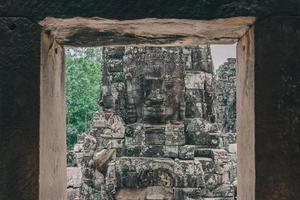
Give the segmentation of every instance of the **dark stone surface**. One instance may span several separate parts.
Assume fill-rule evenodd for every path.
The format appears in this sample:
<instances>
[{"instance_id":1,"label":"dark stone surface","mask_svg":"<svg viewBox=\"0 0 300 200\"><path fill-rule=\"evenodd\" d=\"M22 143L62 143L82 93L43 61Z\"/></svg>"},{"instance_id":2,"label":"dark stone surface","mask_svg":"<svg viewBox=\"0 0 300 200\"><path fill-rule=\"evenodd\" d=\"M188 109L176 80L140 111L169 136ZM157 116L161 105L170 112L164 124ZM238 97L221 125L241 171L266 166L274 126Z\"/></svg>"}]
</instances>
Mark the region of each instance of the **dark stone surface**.
<instances>
[{"instance_id":1,"label":"dark stone surface","mask_svg":"<svg viewBox=\"0 0 300 200\"><path fill-rule=\"evenodd\" d=\"M288 0L284 1L278 0L250 1L252 0L226 0L222 1L216 0L192 0L188 1L176 0L154 0L150 1L138 0L128 0L125 2L121 0L111 0L107 1L103 0L98 1L94 0L54 0L50 1L42 0L33 0L31 1L17 0L1 2L0 10L1 16L22 16L37 19L42 19L47 16L66 17L82 16L89 17L97 16L107 18L125 19L148 18L179 18L202 19L220 18L224 17L239 16L265 16L273 13L300 14L300 2L296 0Z\"/></svg>"},{"instance_id":2,"label":"dark stone surface","mask_svg":"<svg viewBox=\"0 0 300 200\"><path fill-rule=\"evenodd\" d=\"M164 145L165 143L165 132L164 128L149 128L145 130L145 141L146 145Z\"/></svg>"},{"instance_id":3,"label":"dark stone surface","mask_svg":"<svg viewBox=\"0 0 300 200\"><path fill-rule=\"evenodd\" d=\"M1 154L0 169L0 199L8 199L33 200L38 199L39 161L39 78L40 48L39 43L40 37L39 28L35 23L23 18L0 18L0 114L0 150Z\"/></svg>"},{"instance_id":4,"label":"dark stone surface","mask_svg":"<svg viewBox=\"0 0 300 200\"><path fill-rule=\"evenodd\" d=\"M256 116L255 133L256 177L256 199L260 200L267 199L300 199L300 193L299 187L300 183L300 123L299 119L300 113L300 45L299 47L300 39L300 17L274 17L260 22L256 26L255 34L256 40L255 55L256 59L255 68L255 108Z\"/></svg>"}]
</instances>

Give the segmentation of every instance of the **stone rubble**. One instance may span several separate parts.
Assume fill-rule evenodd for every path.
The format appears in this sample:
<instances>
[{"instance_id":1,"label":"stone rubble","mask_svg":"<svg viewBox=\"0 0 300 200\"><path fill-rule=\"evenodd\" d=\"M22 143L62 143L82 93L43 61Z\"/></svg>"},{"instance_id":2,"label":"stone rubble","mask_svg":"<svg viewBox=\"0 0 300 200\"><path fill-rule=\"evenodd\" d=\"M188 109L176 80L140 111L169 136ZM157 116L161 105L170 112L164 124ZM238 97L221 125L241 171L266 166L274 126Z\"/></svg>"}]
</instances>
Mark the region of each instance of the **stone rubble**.
<instances>
[{"instance_id":1,"label":"stone rubble","mask_svg":"<svg viewBox=\"0 0 300 200\"><path fill-rule=\"evenodd\" d=\"M220 84L216 88L209 45L188 47L107 47L103 48L103 92L101 102L102 110L94 113L92 127L88 132L78 136L78 142L72 151L68 152L68 168L70 172L68 184L68 200L95 200L167 200L233 200L235 195L236 175L236 162L235 129L233 120L229 126L224 126L218 116L225 117L219 113L228 109L228 104L215 104L215 96L220 100ZM230 76L230 81L235 78ZM230 131L224 132L229 127Z\"/></svg>"}]
</instances>

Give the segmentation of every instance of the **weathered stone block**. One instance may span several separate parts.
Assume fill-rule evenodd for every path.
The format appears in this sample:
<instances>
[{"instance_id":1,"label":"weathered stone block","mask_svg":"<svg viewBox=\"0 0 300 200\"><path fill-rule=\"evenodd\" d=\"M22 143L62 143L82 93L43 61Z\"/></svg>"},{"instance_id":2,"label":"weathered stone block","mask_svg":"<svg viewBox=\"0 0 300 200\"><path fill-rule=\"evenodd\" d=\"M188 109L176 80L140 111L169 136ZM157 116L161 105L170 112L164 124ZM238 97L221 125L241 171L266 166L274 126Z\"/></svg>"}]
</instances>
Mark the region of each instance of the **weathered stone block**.
<instances>
[{"instance_id":1,"label":"weathered stone block","mask_svg":"<svg viewBox=\"0 0 300 200\"><path fill-rule=\"evenodd\" d=\"M82 176L81 167L67 167L67 184L69 188L79 189L82 183Z\"/></svg>"},{"instance_id":2,"label":"weathered stone block","mask_svg":"<svg viewBox=\"0 0 300 200\"><path fill-rule=\"evenodd\" d=\"M208 173L210 174L205 174L204 178L206 191L208 193L214 190L218 186L217 175L212 173Z\"/></svg>"},{"instance_id":3,"label":"weathered stone block","mask_svg":"<svg viewBox=\"0 0 300 200\"><path fill-rule=\"evenodd\" d=\"M102 192L93 188L92 186L85 184L83 184L80 192L82 194L80 195L90 199L99 200L104 199L100 197L102 196L101 194Z\"/></svg>"},{"instance_id":4,"label":"weathered stone block","mask_svg":"<svg viewBox=\"0 0 300 200\"><path fill-rule=\"evenodd\" d=\"M201 89L185 89L185 100L186 102L195 103L197 102L202 103L209 103L207 102L206 101L204 91L205 93L205 91Z\"/></svg>"},{"instance_id":5,"label":"weathered stone block","mask_svg":"<svg viewBox=\"0 0 300 200\"><path fill-rule=\"evenodd\" d=\"M155 133L149 133L145 134L145 141L146 145L163 145L165 142L165 134L163 133L157 133L153 132Z\"/></svg>"},{"instance_id":6,"label":"weathered stone block","mask_svg":"<svg viewBox=\"0 0 300 200\"><path fill-rule=\"evenodd\" d=\"M105 65L106 65L108 71L111 72L119 72L123 71L123 61L119 59L109 59L111 60L107 60Z\"/></svg>"},{"instance_id":7,"label":"weathered stone block","mask_svg":"<svg viewBox=\"0 0 300 200\"><path fill-rule=\"evenodd\" d=\"M220 146L222 140L220 138L223 136L218 133L213 132L218 130L217 129L215 124L208 123L207 121L206 121L196 118L194 119L187 119L185 120L186 128L185 132L186 136L187 144L192 144L197 145L200 147L205 147L216 148Z\"/></svg>"},{"instance_id":8,"label":"weathered stone block","mask_svg":"<svg viewBox=\"0 0 300 200\"><path fill-rule=\"evenodd\" d=\"M78 199L80 196L80 188L75 188L75 189L71 187L69 188L67 188L67 199Z\"/></svg>"},{"instance_id":9,"label":"weathered stone block","mask_svg":"<svg viewBox=\"0 0 300 200\"><path fill-rule=\"evenodd\" d=\"M102 166L103 165L109 162L109 161L112 157L115 152L115 150L111 149L104 149L94 155L93 158L93 163L94 167L98 167L101 168Z\"/></svg>"},{"instance_id":10,"label":"weathered stone block","mask_svg":"<svg viewBox=\"0 0 300 200\"><path fill-rule=\"evenodd\" d=\"M100 136L101 137L97 138L98 145L96 151L101 151L103 149L108 149L109 147L109 143L112 138L104 138Z\"/></svg>"},{"instance_id":11,"label":"weathered stone block","mask_svg":"<svg viewBox=\"0 0 300 200\"><path fill-rule=\"evenodd\" d=\"M145 141L145 134L143 126L143 124L137 123L136 124L128 125L127 126L125 130L125 143L127 146L138 145L144 145Z\"/></svg>"},{"instance_id":12,"label":"weathered stone block","mask_svg":"<svg viewBox=\"0 0 300 200\"><path fill-rule=\"evenodd\" d=\"M139 184L138 178L139 180L138 173L136 172L123 172L121 175L121 187L130 187L128 188L137 187Z\"/></svg>"},{"instance_id":13,"label":"weathered stone block","mask_svg":"<svg viewBox=\"0 0 300 200\"><path fill-rule=\"evenodd\" d=\"M212 158L210 159L214 160L213 152L212 149L206 148L195 148L195 157L199 157Z\"/></svg>"},{"instance_id":14,"label":"weathered stone block","mask_svg":"<svg viewBox=\"0 0 300 200\"><path fill-rule=\"evenodd\" d=\"M104 62L103 68L109 72L119 72L123 71L123 63L124 49L125 51L124 47L105 47L107 48L103 48Z\"/></svg>"},{"instance_id":15,"label":"weathered stone block","mask_svg":"<svg viewBox=\"0 0 300 200\"><path fill-rule=\"evenodd\" d=\"M115 131L117 132L115 132L111 129L107 128L102 130L104 131L102 132L101 136L103 138L108 138L106 139L115 138L120 138L118 139L124 138L124 134L125 130L124 127L119 127L121 128Z\"/></svg>"},{"instance_id":16,"label":"weathered stone block","mask_svg":"<svg viewBox=\"0 0 300 200\"><path fill-rule=\"evenodd\" d=\"M179 158L181 159L190 160L194 159L194 155L195 147L194 145L185 145L183 146L179 146Z\"/></svg>"},{"instance_id":17,"label":"weathered stone block","mask_svg":"<svg viewBox=\"0 0 300 200\"><path fill-rule=\"evenodd\" d=\"M185 81L185 88L188 89L202 89L203 91L206 77L206 73L205 72L201 72L195 73L197 72L190 73L192 72L186 72Z\"/></svg>"},{"instance_id":18,"label":"weathered stone block","mask_svg":"<svg viewBox=\"0 0 300 200\"><path fill-rule=\"evenodd\" d=\"M175 200L202 200L202 198L205 194L205 190L202 188L174 188Z\"/></svg>"},{"instance_id":19,"label":"weathered stone block","mask_svg":"<svg viewBox=\"0 0 300 200\"><path fill-rule=\"evenodd\" d=\"M137 169L137 159L133 157L134 158L130 157L120 157L116 159L116 163L117 171L121 172L126 171L136 171Z\"/></svg>"},{"instance_id":20,"label":"weathered stone block","mask_svg":"<svg viewBox=\"0 0 300 200\"><path fill-rule=\"evenodd\" d=\"M177 158L178 158L179 146L169 146L165 145L164 148L164 157Z\"/></svg>"},{"instance_id":21,"label":"weathered stone block","mask_svg":"<svg viewBox=\"0 0 300 200\"><path fill-rule=\"evenodd\" d=\"M82 168L82 183L87 185L89 186L93 186L94 184L94 182L95 170L90 168Z\"/></svg>"},{"instance_id":22,"label":"weathered stone block","mask_svg":"<svg viewBox=\"0 0 300 200\"><path fill-rule=\"evenodd\" d=\"M147 196L142 198L146 200L173 200L174 198L174 197L173 193L172 188L168 187L158 186L149 186L151 187L147 187L146 195L144 196Z\"/></svg>"},{"instance_id":23,"label":"weathered stone block","mask_svg":"<svg viewBox=\"0 0 300 200\"><path fill-rule=\"evenodd\" d=\"M199 169L201 165L201 167L202 173L205 174L209 174L214 173L214 163L212 159L211 158L201 157L196 157L194 161L195 163L195 167L200 166L198 167ZM199 171L201 170L197 170L196 172Z\"/></svg>"},{"instance_id":24,"label":"weathered stone block","mask_svg":"<svg viewBox=\"0 0 300 200\"><path fill-rule=\"evenodd\" d=\"M92 123L93 128L105 128L107 124L106 124L107 122L105 118L104 114L100 113L101 112L97 112L93 114L93 125Z\"/></svg>"},{"instance_id":25,"label":"weathered stone block","mask_svg":"<svg viewBox=\"0 0 300 200\"><path fill-rule=\"evenodd\" d=\"M194 165L194 161L190 160L185 160L175 159L175 165L174 172L179 175L186 175L188 174L193 175L194 173L195 168Z\"/></svg>"},{"instance_id":26,"label":"weathered stone block","mask_svg":"<svg viewBox=\"0 0 300 200\"><path fill-rule=\"evenodd\" d=\"M184 145L185 143L184 125L182 124L170 124L170 123L166 125L165 134L166 140L165 144L168 145L174 146L175 145Z\"/></svg>"},{"instance_id":27,"label":"weathered stone block","mask_svg":"<svg viewBox=\"0 0 300 200\"><path fill-rule=\"evenodd\" d=\"M174 171L177 176L176 175L175 186L178 187L200 187L204 186L204 180L202 167L200 165L196 166L193 160L183 160L175 159Z\"/></svg>"},{"instance_id":28,"label":"weathered stone block","mask_svg":"<svg viewBox=\"0 0 300 200\"><path fill-rule=\"evenodd\" d=\"M200 102L189 99L194 97L187 96L190 94L186 94L186 100L185 105L186 103L185 112L185 117L188 118L201 118L206 120L210 122L214 122L214 115L212 109L212 101L209 100L210 97L205 97L205 99L209 102ZM206 94L208 93L204 93ZM205 96L207 95L203 95ZM202 101L204 101L203 99Z\"/></svg>"},{"instance_id":29,"label":"weathered stone block","mask_svg":"<svg viewBox=\"0 0 300 200\"><path fill-rule=\"evenodd\" d=\"M166 96L165 105L165 109L166 121L176 122L181 121L184 119L184 110L181 108L185 106L184 91L184 82L181 78L173 77L169 79L171 80L166 80L165 83L165 90ZM175 75L178 76L180 75Z\"/></svg>"},{"instance_id":30,"label":"weathered stone block","mask_svg":"<svg viewBox=\"0 0 300 200\"><path fill-rule=\"evenodd\" d=\"M234 144L229 144L229 148L228 149L229 153L233 153L236 154L237 152L237 144L236 143Z\"/></svg>"},{"instance_id":31,"label":"weathered stone block","mask_svg":"<svg viewBox=\"0 0 300 200\"><path fill-rule=\"evenodd\" d=\"M145 147L142 151L142 155L146 157L163 157L164 155L164 146L162 145L153 145Z\"/></svg>"},{"instance_id":32,"label":"weathered stone block","mask_svg":"<svg viewBox=\"0 0 300 200\"><path fill-rule=\"evenodd\" d=\"M134 100L129 99L132 97L129 97L128 92L127 94L128 98L124 107L125 107L125 116L123 118L126 124L129 124L136 123L138 119L138 109L137 104L135 104Z\"/></svg>"},{"instance_id":33,"label":"weathered stone block","mask_svg":"<svg viewBox=\"0 0 300 200\"><path fill-rule=\"evenodd\" d=\"M154 158L153 160L152 158L152 163L151 168L154 169L163 169L169 172L169 173L173 173L174 171L174 167L175 163L173 159L165 158Z\"/></svg>"},{"instance_id":34,"label":"weathered stone block","mask_svg":"<svg viewBox=\"0 0 300 200\"><path fill-rule=\"evenodd\" d=\"M143 112L143 120L145 123L154 124L164 124L166 119L165 118L165 106L157 105L152 105L150 106L148 105L152 103L146 103L146 105L144 105Z\"/></svg>"},{"instance_id":35,"label":"weathered stone block","mask_svg":"<svg viewBox=\"0 0 300 200\"><path fill-rule=\"evenodd\" d=\"M231 167L230 158L228 155L227 151L223 149L197 149L195 152L196 156L198 156L210 158L212 159L214 166L214 175L215 173L214 182L216 182L218 184L223 184L229 182L230 176L229 172ZM203 161L199 160L202 162L205 162ZM204 159L202 158L201 158L202 160ZM207 165L210 166L210 165L211 164Z\"/></svg>"},{"instance_id":36,"label":"weathered stone block","mask_svg":"<svg viewBox=\"0 0 300 200\"><path fill-rule=\"evenodd\" d=\"M160 64L160 60L149 60L149 62L152 62L148 66L144 68L144 72L145 78L151 77L154 78L162 78L164 74L164 68L162 64L161 62ZM155 62L157 63L154 63Z\"/></svg>"},{"instance_id":37,"label":"weathered stone block","mask_svg":"<svg viewBox=\"0 0 300 200\"><path fill-rule=\"evenodd\" d=\"M211 191L209 191L207 190L206 196L226 198L227 197L234 197L234 189L233 185L227 184L223 184L225 185L222 185Z\"/></svg>"},{"instance_id":38,"label":"weathered stone block","mask_svg":"<svg viewBox=\"0 0 300 200\"><path fill-rule=\"evenodd\" d=\"M226 162L230 160L229 159L228 152L226 150L222 149L218 149L204 148L197 148L195 151L195 156L198 157L205 157L212 158L214 162L218 161L222 161Z\"/></svg>"},{"instance_id":39,"label":"weathered stone block","mask_svg":"<svg viewBox=\"0 0 300 200\"><path fill-rule=\"evenodd\" d=\"M185 123L186 128L186 132L193 132L210 133L214 133L218 132L218 129L217 124L211 123L206 120L202 118L193 118L191 119L185 119L184 123Z\"/></svg>"},{"instance_id":40,"label":"weathered stone block","mask_svg":"<svg viewBox=\"0 0 300 200\"><path fill-rule=\"evenodd\" d=\"M117 192L115 196L114 197L115 200L127 200L144 199L145 197L147 192L147 188L123 188L119 187Z\"/></svg>"},{"instance_id":41,"label":"weathered stone block","mask_svg":"<svg viewBox=\"0 0 300 200\"><path fill-rule=\"evenodd\" d=\"M194 160L195 168L195 173L193 174L200 176L204 176L205 174L204 170L203 169L202 163L197 161L197 159Z\"/></svg>"},{"instance_id":42,"label":"weathered stone block","mask_svg":"<svg viewBox=\"0 0 300 200\"><path fill-rule=\"evenodd\" d=\"M211 54L209 45L200 46L194 47L191 48L191 58L192 62L191 63L191 69L187 69L189 70L198 71L202 70L201 71L212 73L213 71L213 67Z\"/></svg>"},{"instance_id":43,"label":"weathered stone block","mask_svg":"<svg viewBox=\"0 0 300 200\"><path fill-rule=\"evenodd\" d=\"M107 145L108 148L111 149L123 148L124 144L124 139L110 139Z\"/></svg>"},{"instance_id":44,"label":"weathered stone block","mask_svg":"<svg viewBox=\"0 0 300 200\"><path fill-rule=\"evenodd\" d=\"M193 175L188 174L184 175L180 175L176 176L175 182L175 186L178 187L186 188L189 187L204 187L205 183L203 175Z\"/></svg>"},{"instance_id":45,"label":"weathered stone block","mask_svg":"<svg viewBox=\"0 0 300 200\"><path fill-rule=\"evenodd\" d=\"M136 156L136 157L144 155L143 154L143 150L144 146L136 145L138 146L126 146L122 149L118 149L117 155L119 156L117 157L126 156L131 157Z\"/></svg>"},{"instance_id":46,"label":"weathered stone block","mask_svg":"<svg viewBox=\"0 0 300 200\"><path fill-rule=\"evenodd\" d=\"M165 144L165 127L146 127L145 130L145 143L148 145L161 145Z\"/></svg>"},{"instance_id":47,"label":"weathered stone block","mask_svg":"<svg viewBox=\"0 0 300 200\"><path fill-rule=\"evenodd\" d=\"M159 168L154 169L150 168L149 170L142 171L142 173L140 173L139 180L140 187L141 186L145 187L148 186L161 186L172 187L174 184L174 180L173 173L161 167Z\"/></svg>"},{"instance_id":48,"label":"weathered stone block","mask_svg":"<svg viewBox=\"0 0 300 200\"><path fill-rule=\"evenodd\" d=\"M230 133L226 133L227 138L226 138L229 144L233 144L237 143L237 133L232 133L228 132Z\"/></svg>"},{"instance_id":49,"label":"weathered stone block","mask_svg":"<svg viewBox=\"0 0 300 200\"><path fill-rule=\"evenodd\" d=\"M118 115L112 112L107 112L101 111L103 112L96 112L93 116L93 127L95 127L99 128L99 134L104 138L124 138L125 128L123 119Z\"/></svg>"},{"instance_id":50,"label":"weathered stone block","mask_svg":"<svg viewBox=\"0 0 300 200\"><path fill-rule=\"evenodd\" d=\"M219 134L207 133L193 132L195 133L187 133L186 136L187 140L187 144L197 145L197 146L205 148L211 147L212 148L216 148L220 146L220 141L221 143L220 137L217 135Z\"/></svg>"},{"instance_id":51,"label":"weathered stone block","mask_svg":"<svg viewBox=\"0 0 300 200\"><path fill-rule=\"evenodd\" d=\"M118 159L116 163L117 169L117 173L120 180L121 180L123 176L123 181L128 175L132 175L129 172L133 172L138 174L132 174L135 176L137 176L137 183L133 182L139 186L147 186L155 184L165 186L169 186L169 187L173 185L174 177L175 176L173 172L174 166L174 162L172 159L168 159L156 158L158 159L147 158L139 157L141 158L133 157L131 158L127 157L123 157Z\"/></svg>"},{"instance_id":52,"label":"weathered stone block","mask_svg":"<svg viewBox=\"0 0 300 200\"><path fill-rule=\"evenodd\" d=\"M202 118L204 114L204 110L203 105L204 107L203 103L199 103L187 101L186 102L185 117L188 118Z\"/></svg>"},{"instance_id":53,"label":"weathered stone block","mask_svg":"<svg viewBox=\"0 0 300 200\"><path fill-rule=\"evenodd\" d=\"M103 56L104 54L105 58L110 59L116 59L123 60L124 55L125 51L125 48L123 47L107 47L103 48Z\"/></svg>"},{"instance_id":54,"label":"weathered stone block","mask_svg":"<svg viewBox=\"0 0 300 200\"><path fill-rule=\"evenodd\" d=\"M115 161L111 161L108 165L108 166L105 179L105 183L107 192L111 194L112 195L116 193L117 182L116 169Z\"/></svg>"},{"instance_id":55,"label":"weathered stone block","mask_svg":"<svg viewBox=\"0 0 300 200\"><path fill-rule=\"evenodd\" d=\"M105 179L104 175L97 170L95 170L94 178L93 182L94 180L93 185L94 189L99 190L101 190L102 186L103 188L105 183Z\"/></svg>"}]
</instances>

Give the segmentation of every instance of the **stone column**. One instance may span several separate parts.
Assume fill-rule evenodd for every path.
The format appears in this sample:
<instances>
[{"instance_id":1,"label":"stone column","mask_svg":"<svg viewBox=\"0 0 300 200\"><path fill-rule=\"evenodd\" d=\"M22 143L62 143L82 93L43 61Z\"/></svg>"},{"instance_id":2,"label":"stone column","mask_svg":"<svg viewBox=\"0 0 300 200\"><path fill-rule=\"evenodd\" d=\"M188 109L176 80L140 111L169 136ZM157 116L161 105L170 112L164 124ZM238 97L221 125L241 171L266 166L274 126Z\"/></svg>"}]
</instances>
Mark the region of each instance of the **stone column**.
<instances>
[{"instance_id":1,"label":"stone column","mask_svg":"<svg viewBox=\"0 0 300 200\"><path fill-rule=\"evenodd\" d=\"M42 44L41 49L40 98L40 121L39 154L40 157L39 162L39 199L41 200L45 199L50 200L63 200L67 198L66 187L67 189L66 152L66 116L65 83L65 74L64 51L63 47L55 41L51 35L43 32L41 39Z\"/></svg>"},{"instance_id":2,"label":"stone column","mask_svg":"<svg viewBox=\"0 0 300 200\"><path fill-rule=\"evenodd\" d=\"M238 108L238 156L239 163L238 198L244 200L265 200L300 199L300 120L299 122L300 113L300 17L286 17L274 16L256 22L255 27L251 29L240 41L238 47L239 56L238 63L238 92L237 96Z\"/></svg>"}]
</instances>

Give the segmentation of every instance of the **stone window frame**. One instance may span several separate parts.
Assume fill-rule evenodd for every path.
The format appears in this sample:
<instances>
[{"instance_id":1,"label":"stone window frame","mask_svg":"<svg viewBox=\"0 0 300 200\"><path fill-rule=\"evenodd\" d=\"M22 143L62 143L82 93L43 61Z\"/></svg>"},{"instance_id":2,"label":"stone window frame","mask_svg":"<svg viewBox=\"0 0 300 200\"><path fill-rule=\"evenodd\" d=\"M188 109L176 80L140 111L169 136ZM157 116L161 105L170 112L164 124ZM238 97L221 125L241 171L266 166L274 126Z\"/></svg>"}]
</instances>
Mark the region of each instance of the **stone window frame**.
<instances>
[{"instance_id":1,"label":"stone window frame","mask_svg":"<svg viewBox=\"0 0 300 200\"><path fill-rule=\"evenodd\" d=\"M40 168L39 172L40 176L39 199L66 199L66 142L66 120L65 77L64 46L84 47L89 46L179 46L207 44L228 44L237 42L237 126L238 138L237 142L238 148L238 200L255 199L255 147L254 78L254 65L255 61L254 42L254 17L236 17L223 19L209 20L165 19L160 19L114 20L99 18L77 18L68 19L52 18L46 18L39 23L42 27L41 40L40 98Z\"/></svg>"}]
</instances>

